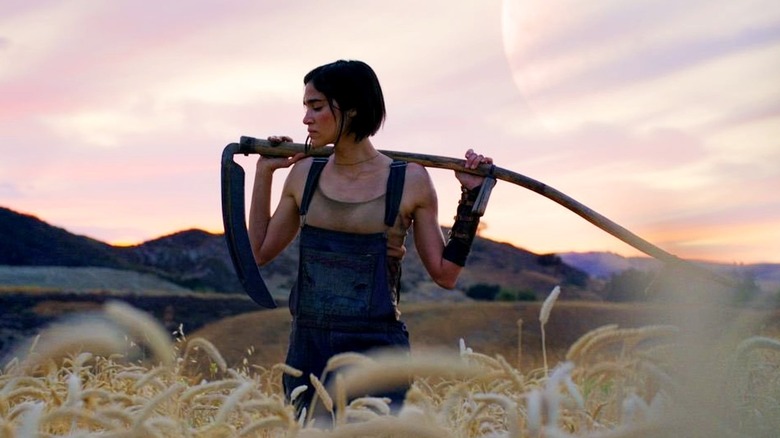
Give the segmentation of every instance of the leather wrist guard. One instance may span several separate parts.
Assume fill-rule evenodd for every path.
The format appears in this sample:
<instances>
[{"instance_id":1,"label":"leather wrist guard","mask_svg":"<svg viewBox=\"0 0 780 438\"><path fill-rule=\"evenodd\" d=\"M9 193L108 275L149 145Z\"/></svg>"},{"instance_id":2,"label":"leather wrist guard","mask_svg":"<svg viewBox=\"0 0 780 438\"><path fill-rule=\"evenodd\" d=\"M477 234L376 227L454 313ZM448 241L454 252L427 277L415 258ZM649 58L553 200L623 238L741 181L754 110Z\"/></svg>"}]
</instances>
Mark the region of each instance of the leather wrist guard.
<instances>
[{"instance_id":1,"label":"leather wrist guard","mask_svg":"<svg viewBox=\"0 0 780 438\"><path fill-rule=\"evenodd\" d=\"M448 240L443 252L443 258L452 262L460 266L465 266L466 260L470 252L478 227L481 214L472 210L482 187L482 185L470 190L461 186L461 198L458 205L454 223L448 235Z\"/></svg>"}]
</instances>

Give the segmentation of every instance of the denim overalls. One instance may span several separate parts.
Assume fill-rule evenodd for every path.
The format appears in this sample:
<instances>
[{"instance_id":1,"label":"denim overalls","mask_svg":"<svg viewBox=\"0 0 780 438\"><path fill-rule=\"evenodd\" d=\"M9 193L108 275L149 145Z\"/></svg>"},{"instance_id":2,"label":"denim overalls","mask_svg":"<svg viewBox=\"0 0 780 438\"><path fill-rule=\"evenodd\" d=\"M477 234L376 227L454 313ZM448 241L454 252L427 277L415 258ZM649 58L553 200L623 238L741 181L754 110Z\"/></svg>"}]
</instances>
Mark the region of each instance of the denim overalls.
<instances>
[{"instance_id":1,"label":"denim overalls","mask_svg":"<svg viewBox=\"0 0 780 438\"><path fill-rule=\"evenodd\" d=\"M283 383L288 400L292 391L302 384L310 388L295 401L298 409L308 405L314 393L308 374L321 378L328 359L342 352L366 352L377 347L396 347L408 352L409 342L406 327L398 318L397 306L400 283L400 260L387 257L387 239L385 233L357 234L318 228L305 224L305 218L322 170L327 158L314 158L305 186L300 209L302 226L299 238L300 261L297 281L291 292L289 306L293 318L286 364L304 372L300 378L284 375ZM406 162L392 162L385 197L385 226L392 227L398 214L406 167ZM395 403L402 402L405 388L394 393L382 395L391 397Z\"/></svg>"}]
</instances>

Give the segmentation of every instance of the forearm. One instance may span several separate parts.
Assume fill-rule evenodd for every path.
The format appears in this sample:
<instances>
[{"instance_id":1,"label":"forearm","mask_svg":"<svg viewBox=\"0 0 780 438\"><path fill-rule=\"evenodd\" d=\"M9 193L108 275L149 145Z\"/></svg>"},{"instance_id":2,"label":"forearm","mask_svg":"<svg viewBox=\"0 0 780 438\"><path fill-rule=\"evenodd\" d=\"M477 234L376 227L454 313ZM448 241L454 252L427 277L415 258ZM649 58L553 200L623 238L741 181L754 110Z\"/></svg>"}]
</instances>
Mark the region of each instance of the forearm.
<instances>
[{"instance_id":1,"label":"forearm","mask_svg":"<svg viewBox=\"0 0 780 438\"><path fill-rule=\"evenodd\" d=\"M263 169L258 166L255 176L251 198L248 225L248 233L254 257L259 261L262 246L266 236L271 216L271 194L272 180L273 176L272 171Z\"/></svg>"},{"instance_id":2,"label":"forearm","mask_svg":"<svg viewBox=\"0 0 780 438\"><path fill-rule=\"evenodd\" d=\"M418 251L425 266L435 283L443 288L450 289L455 288L459 276L462 271L474 237L479 218L476 218L476 223L461 220L457 218L469 215L476 196L466 192L462 194L461 201L458 206L458 213L455 217L455 223L446 240L442 234L439 226L434 218L430 218L426 215L421 215L415 229L415 238Z\"/></svg>"},{"instance_id":3,"label":"forearm","mask_svg":"<svg viewBox=\"0 0 780 438\"><path fill-rule=\"evenodd\" d=\"M413 193L418 201L413 214L415 244L422 262L433 280L439 286L450 289L454 288L468 256L479 225L479 220L483 212L490 190L481 191L482 186L488 179L468 174L455 173L462 186L471 189L462 191L455 222L447 239L442 234L441 226L438 220L438 205L436 193L426 172L422 171L418 174L408 172L407 179L417 177L415 187L419 189ZM487 161L471 157L472 167ZM493 184L489 182L484 186L491 190ZM481 207L472 211L475 204ZM417 168L411 167L411 171Z\"/></svg>"},{"instance_id":4,"label":"forearm","mask_svg":"<svg viewBox=\"0 0 780 438\"><path fill-rule=\"evenodd\" d=\"M472 189L462 188L461 198L459 201L454 223L449 233L447 242L444 248L442 256L443 262L448 261L460 267L464 267L470 251L479 226L480 216L478 213L472 211L480 191L481 185Z\"/></svg>"}]
</instances>

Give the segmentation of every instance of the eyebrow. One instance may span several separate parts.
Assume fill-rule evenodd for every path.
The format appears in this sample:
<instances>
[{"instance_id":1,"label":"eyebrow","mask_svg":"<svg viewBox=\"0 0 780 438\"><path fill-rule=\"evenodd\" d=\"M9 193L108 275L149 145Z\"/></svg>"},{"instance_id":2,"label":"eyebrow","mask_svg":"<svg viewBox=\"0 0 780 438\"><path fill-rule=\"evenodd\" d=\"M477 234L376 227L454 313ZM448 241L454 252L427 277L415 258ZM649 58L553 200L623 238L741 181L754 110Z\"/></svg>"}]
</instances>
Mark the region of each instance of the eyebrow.
<instances>
[{"instance_id":1,"label":"eyebrow","mask_svg":"<svg viewBox=\"0 0 780 438\"><path fill-rule=\"evenodd\" d=\"M315 103L325 102L324 101L324 99L320 98L310 98L310 99L303 101L304 105L311 105Z\"/></svg>"}]
</instances>

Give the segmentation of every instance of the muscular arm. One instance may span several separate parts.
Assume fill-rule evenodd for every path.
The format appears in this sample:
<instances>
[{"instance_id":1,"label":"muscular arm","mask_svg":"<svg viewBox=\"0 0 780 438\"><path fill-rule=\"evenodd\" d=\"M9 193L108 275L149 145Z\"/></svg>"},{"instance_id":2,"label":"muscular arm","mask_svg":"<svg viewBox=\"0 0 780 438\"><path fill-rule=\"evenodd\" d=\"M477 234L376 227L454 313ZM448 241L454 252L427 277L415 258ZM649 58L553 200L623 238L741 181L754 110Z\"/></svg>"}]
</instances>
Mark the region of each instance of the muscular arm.
<instances>
[{"instance_id":1,"label":"muscular arm","mask_svg":"<svg viewBox=\"0 0 780 438\"><path fill-rule=\"evenodd\" d=\"M272 216L270 207L273 170L291 165L294 161L291 160L284 162L261 158L257 165L251 200L248 224L249 237L254 257L258 265L264 265L277 256L294 238L298 231L299 223L299 214L297 198L301 183L301 175L305 175L307 165L302 163L293 167L285 181L281 197L276 209Z\"/></svg>"},{"instance_id":2,"label":"muscular arm","mask_svg":"<svg viewBox=\"0 0 780 438\"><path fill-rule=\"evenodd\" d=\"M427 171L422 167L410 165L407 176L411 181L410 187L414 187L414 209L412 214L415 245L422 262L427 271L435 283L442 287L449 289L454 288L462 267L443 258L442 256L445 244L445 240L438 222L438 202L436 193Z\"/></svg>"},{"instance_id":3,"label":"muscular arm","mask_svg":"<svg viewBox=\"0 0 780 438\"><path fill-rule=\"evenodd\" d=\"M424 265L434 281L440 286L450 289L454 288L471 245L479 218L472 217L467 213L465 218L461 217L460 206L457 220L453 227L453 231L457 230L460 235L447 245L449 256L445 256L444 252L445 244L443 235L437 221L438 212L436 192L426 171L423 167L411 166L412 175L415 180L414 184L416 197L416 202L413 216L416 247ZM456 172L456 176L461 185L468 190L474 190L483 183L484 177L462 172ZM465 154L467 168L475 169L482 163L493 163L492 158L481 155L470 149Z\"/></svg>"}]
</instances>

